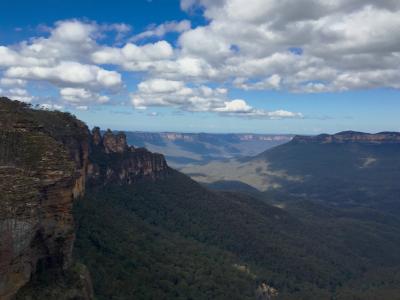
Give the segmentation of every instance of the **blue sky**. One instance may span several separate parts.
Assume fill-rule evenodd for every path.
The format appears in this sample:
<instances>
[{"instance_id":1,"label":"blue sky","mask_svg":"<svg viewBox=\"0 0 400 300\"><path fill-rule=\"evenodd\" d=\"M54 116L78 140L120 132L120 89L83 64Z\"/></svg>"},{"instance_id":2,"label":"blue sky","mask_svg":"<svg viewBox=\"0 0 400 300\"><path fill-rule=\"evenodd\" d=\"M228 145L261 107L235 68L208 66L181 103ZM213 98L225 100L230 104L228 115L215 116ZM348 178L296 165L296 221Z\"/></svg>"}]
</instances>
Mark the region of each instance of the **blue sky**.
<instances>
[{"instance_id":1,"label":"blue sky","mask_svg":"<svg viewBox=\"0 0 400 300\"><path fill-rule=\"evenodd\" d=\"M390 1L376 5L374 1L336 0L328 8L322 0L284 1L278 5L276 1L254 0L184 0L92 1L3 1L0 16L0 93L9 97L41 105L46 108L70 111L90 125L123 130L205 132L301 133L310 134L325 132L331 133L349 129L368 132L389 131L400 131L399 115L400 61L400 34L395 30L400 24L400 6ZM296 5L302 5L302 10L296 9Z\"/></svg>"}]
</instances>

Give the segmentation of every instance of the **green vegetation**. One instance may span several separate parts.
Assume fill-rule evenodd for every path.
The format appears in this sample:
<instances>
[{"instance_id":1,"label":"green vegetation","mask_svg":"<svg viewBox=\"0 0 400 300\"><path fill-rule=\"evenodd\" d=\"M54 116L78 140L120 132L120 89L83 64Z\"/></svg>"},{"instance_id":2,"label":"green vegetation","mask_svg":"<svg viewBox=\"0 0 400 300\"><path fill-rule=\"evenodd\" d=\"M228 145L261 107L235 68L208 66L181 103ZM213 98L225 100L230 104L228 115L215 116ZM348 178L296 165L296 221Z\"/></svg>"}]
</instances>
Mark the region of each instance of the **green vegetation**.
<instances>
[{"instance_id":1,"label":"green vegetation","mask_svg":"<svg viewBox=\"0 0 400 300\"><path fill-rule=\"evenodd\" d=\"M19 290L15 300L42 300L46 299L69 300L73 299L76 300L86 300L88 296L93 295L90 284L90 278L86 266L76 263L67 269L61 272L59 269L46 269L42 271L38 271L29 283Z\"/></svg>"},{"instance_id":2,"label":"green vegetation","mask_svg":"<svg viewBox=\"0 0 400 300\"><path fill-rule=\"evenodd\" d=\"M379 208L389 212L400 210L400 187L398 180L400 173L400 144L367 144L355 143L333 144L303 143L296 143L292 142L263 153L254 159L263 159L269 162L273 170L283 170L292 176L301 177L302 181L289 181L281 180L277 181L282 187L278 192L304 198L318 200L336 205L343 205L356 207L361 206Z\"/></svg>"},{"instance_id":3,"label":"green vegetation","mask_svg":"<svg viewBox=\"0 0 400 300\"><path fill-rule=\"evenodd\" d=\"M265 280L279 291L279 299L363 299L359 297L371 297L387 299L381 295L390 295L400 282L389 275L400 266L400 255L397 250L400 245L400 221L396 218L388 218L374 210L333 209L313 201L298 202L286 211L266 204L266 202L235 193L214 193L206 190L180 173L174 172L169 178L155 182L140 182L133 186L111 186L90 190L85 198L74 207L77 225L76 257L87 265L92 275L96 294L101 299L181 299L252 299L258 282ZM378 271L385 275L380 282L362 280ZM245 266L245 273L237 265Z\"/></svg>"},{"instance_id":4,"label":"green vegetation","mask_svg":"<svg viewBox=\"0 0 400 300\"><path fill-rule=\"evenodd\" d=\"M75 210L75 217L78 225L77 229L76 254L89 267L98 299L219 299L223 298L236 299L253 299L255 287L254 275L241 271L236 267L241 261L232 253L210 246L205 245L191 238L185 238L177 232L169 231L158 224L157 220L161 211L149 212L149 216L144 218L139 213L135 213L136 196L131 197L130 192L135 192L127 188L115 187L110 189L89 192L85 199L77 203ZM145 206L139 209L146 210Z\"/></svg>"}]
</instances>

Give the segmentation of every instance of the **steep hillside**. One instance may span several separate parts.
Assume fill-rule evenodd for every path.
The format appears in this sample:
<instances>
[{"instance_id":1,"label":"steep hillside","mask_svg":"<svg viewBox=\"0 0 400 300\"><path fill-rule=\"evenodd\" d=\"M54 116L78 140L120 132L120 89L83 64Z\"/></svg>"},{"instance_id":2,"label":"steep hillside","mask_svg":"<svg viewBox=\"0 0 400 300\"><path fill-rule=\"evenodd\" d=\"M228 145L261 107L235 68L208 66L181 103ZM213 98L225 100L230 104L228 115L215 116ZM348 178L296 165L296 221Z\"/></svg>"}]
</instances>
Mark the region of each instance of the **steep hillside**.
<instances>
[{"instance_id":1,"label":"steep hillside","mask_svg":"<svg viewBox=\"0 0 400 300\"><path fill-rule=\"evenodd\" d=\"M76 265L72 258L72 250L75 237L72 209L73 202L84 195L86 186L102 186L110 183L122 185L135 183L139 179L154 180L168 175L169 169L162 155L152 153L146 150L128 147L124 134L114 135L109 131L102 137L98 128L94 129L92 136L85 124L68 113L33 109L22 103L1 97L0 102L0 189L1 193L0 220L0 299L11 299L18 291L18 298L41 299L91 299L90 279L85 267ZM59 280L53 281L53 277Z\"/></svg>"},{"instance_id":2,"label":"steep hillside","mask_svg":"<svg viewBox=\"0 0 400 300\"><path fill-rule=\"evenodd\" d=\"M212 160L221 160L234 157L255 155L267 149L287 142L291 140L293 136L289 135L250 134L220 134L198 133L186 133L164 132L158 133L136 132L127 132L127 139L129 144L136 146L145 147L152 151L158 152L164 154L169 164L174 167L179 168L191 164L197 165L206 163Z\"/></svg>"},{"instance_id":3,"label":"steep hillside","mask_svg":"<svg viewBox=\"0 0 400 300\"><path fill-rule=\"evenodd\" d=\"M236 193L217 193L208 191L182 174L174 171L168 177L152 182L141 183L124 187L112 186L89 190L84 200L77 203L75 215L78 220L76 254L92 271L95 291L100 299L120 298L155 299L251 299L260 283L265 282L279 292L278 299L350 299L349 294L356 296L364 295L372 299L398 291L398 278L390 278L391 273L400 269L400 256L397 250L400 245L400 220L395 217L388 218L373 211L341 210L306 202L289 212L269 205L263 201ZM383 281L375 282L370 275L379 271Z\"/></svg>"}]
</instances>

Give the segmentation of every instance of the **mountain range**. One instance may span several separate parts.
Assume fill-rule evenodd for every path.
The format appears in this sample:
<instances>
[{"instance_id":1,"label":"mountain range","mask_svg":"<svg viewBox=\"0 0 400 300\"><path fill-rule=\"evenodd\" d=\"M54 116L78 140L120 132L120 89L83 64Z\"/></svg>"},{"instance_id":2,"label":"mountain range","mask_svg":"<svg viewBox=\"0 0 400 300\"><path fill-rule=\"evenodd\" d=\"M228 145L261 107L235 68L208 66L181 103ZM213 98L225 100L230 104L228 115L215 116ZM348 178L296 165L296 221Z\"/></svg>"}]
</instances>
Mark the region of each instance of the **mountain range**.
<instances>
[{"instance_id":1,"label":"mountain range","mask_svg":"<svg viewBox=\"0 0 400 300\"><path fill-rule=\"evenodd\" d=\"M126 132L127 142L131 145L139 147L144 147L155 152L163 153L171 166L178 168L188 165L188 164L201 165L213 160L221 160L229 158L255 155L265 150L292 140L293 135L255 134L222 134L200 133L188 133L166 132L157 133L145 132Z\"/></svg>"},{"instance_id":2,"label":"mountain range","mask_svg":"<svg viewBox=\"0 0 400 300\"><path fill-rule=\"evenodd\" d=\"M129 144L126 134L89 128L69 113L34 109L23 103L0 98L0 183L1 195L0 218L0 298L5 299L259 299L397 299L400 291L400 220L398 212L398 133L385 133L374 135L348 132L330 136L300 137L255 156L236 159L237 165L221 162L225 191L211 190L182 173L171 168L163 156ZM240 176L227 179L226 174L240 172ZM246 174L254 177L246 183Z\"/></svg>"},{"instance_id":3,"label":"mountain range","mask_svg":"<svg viewBox=\"0 0 400 300\"><path fill-rule=\"evenodd\" d=\"M386 205L391 208L397 205L400 189L397 183L400 176L400 133L392 132L385 132L373 134L348 131L332 135L304 136L295 136L290 142L265 151L253 157L216 161L200 166L187 166L180 170L189 175L194 179L215 186L222 185L228 190L237 186L241 189L244 184L261 192L279 193L279 192L298 197L328 200L336 204L365 205L374 203L381 206Z\"/></svg>"}]
</instances>

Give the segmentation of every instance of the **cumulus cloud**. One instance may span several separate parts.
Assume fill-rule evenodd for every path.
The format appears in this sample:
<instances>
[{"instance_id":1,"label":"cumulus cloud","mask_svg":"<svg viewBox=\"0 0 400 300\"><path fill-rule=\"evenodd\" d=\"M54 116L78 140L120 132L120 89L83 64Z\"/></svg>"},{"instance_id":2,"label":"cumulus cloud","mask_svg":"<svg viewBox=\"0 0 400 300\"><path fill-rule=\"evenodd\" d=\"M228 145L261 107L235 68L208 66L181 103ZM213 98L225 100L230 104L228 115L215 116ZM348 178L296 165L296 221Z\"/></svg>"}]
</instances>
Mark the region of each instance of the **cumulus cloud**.
<instances>
[{"instance_id":1,"label":"cumulus cloud","mask_svg":"<svg viewBox=\"0 0 400 300\"><path fill-rule=\"evenodd\" d=\"M208 25L198 27L183 33L179 40L182 53L204 60L216 70L213 78L225 80L232 78L237 87L247 89L284 89L297 92L339 91L360 88L391 87L398 88L398 77L400 61L400 34L397 29L400 25L400 5L399 1L345 0L284 0L280 1L264 0L181 0L181 7L188 11L195 5L204 10L204 16L210 21ZM281 80L271 82L272 76Z\"/></svg>"},{"instance_id":2,"label":"cumulus cloud","mask_svg":"<svg viewBox=\"0 0 400 300\"><path fill-rule=\"evenodd\" d=\"M86 65L75 62L62 62L56 66L46 67L39 66L33 67L11 67L5 72L5 76L10 78L38 80L45 80L60 86L73 84L79 86L87 86L93 88L106 88L110 89L119 87L122 82L120 74L114 71L108 71L93 65Z\"/></svg>"},{"instance_id":3,"label":"cumulus cloud","mask_svg":"<svg viewBox=\"0 0 400 300\"><path fill-rule=\"evenodd\" d=\"M4 92L13 89L23 89L27 81L35 80L48 82L60 90L60 97L66 103L78 106L88 106L104 102L106 98L125 87L120 71L139 73L145 78L132 95L132 104L138 108L153 106L172 106L188 111L201 111L269 118L302 117L298 114L285 111L269 112L252 107L249 102L242 99L229 99L227 89L233 87L244 90L280 90L305 93L331 92L383 87L400 88L400 19L400 2L391 0L376 1L363 0L181 0L182 9L189 12L194 9L200 9L208 21L203 25L193 27L188 20L174 21L148 27L145 31L134 36L124 44L120 43L132 29L127 24L98 24L94 22L70 20L56 22L44 36L32 38L15 45L0 45L0 70L2 74L0 85ZM112 45L106 43L103 34L114 32L119 43ZM172 43L162 39L168 32L178 33L178 39ZM20 97L31 97L20 92ZM153 42L145 42L148 37Z\"/></svg>"},{"instance_id":4,"label":"cumulus cloud","mask_svg":"<svg viewBox=\"0 0 400 300\"><path fill-rule=\"evenodd\" d=\"M60 95L61 95L63 99L71 104L76 105L84 103L105 103L109 101L109 97L107 96L98 94L82 88L73 88L70 87L66 88L62 88L60 91Z\"/></svg>"},{"instance_id":5,"label":"cumulus cloud","mask_svg":"<svg viewBox=\"0 0 400 300\"><path fill-rule=\"evenodd\" d=\"M183 29L178 39L178 48L169 51L157 53L156 58L147 59L142 50L134 49L139 54L130 59L121 54L124 48L107 48L94 55L94 61L98 63L109 63L122 66L126 70L147 72L153 77L162 77L172 80L196 82L218 82L231 83L234 87L246 90L284 90L307 93L342 91L356 89L383 87L399 88L398 77L400 61L400 34L397 29L400 25L400 6L394 1L389 1L333 0L306 0L302 1L288 0L278 1L266 0L182 0L181 7L188 12L194 6L200 6L209 22L207 25ZM147 31L138 36L162 36L166 30L162 27L155 27L153 32ZM179 24L172 22L171 27Z\"/></svg>"},{"instance_id":6,"label":"cumulus cloud","mask_svg":"<svg viewBox=\"0 0 400 300\"><path fill-rule=\"evenodd\" d=\"M128 43L124 46L120 48L114 47L103 47L92 53L91 58L97 64L112 64L121 66L123 69L131 71L145 71L162 61L171 58L173 55L173 48L167 41L160 41L155 43L146 44L142 46L138 46L132 43Z\"/></svg>"},{"instance_id":7,"label":"cumulus cloud","mask_svg":"<svg viewBox=\"0 0 400 300\"><path fill-rule=\"evenodd\" d=\"M210 112L219 113L225 115L247 117L255 117L271 119L296 118L303 118L302 114L281 110L271 112L254 108L248 104L245 100L241 99L230 100L227 94L227 90L223 88L217 88L213 89L204 85L188 86L182 81L159 79L152 79L139 83L137 87L137 92L131 95L131 101L134 106L139 109L145 109L148 107L156 107L169 106L176 107L184 111L197 112Z\"/></svg>"},{"instance_id":8,"label":"cumulus cloud","mask_svg":"<svg viewBox=\"0 0 400 300\"><path fill-rule=\"evenodd\" d=\"M287 110L267 111L263 110L254 108L246 103L243 99L236 99L231 101L225 101L223 107L216 108L214 111L222 113L226 113L233 116L255 117L259 118L276 119L299 118L303 118L303 115L301 113L286 111Z\"/></svg>"},{"instance_id":9,"label":"cumulus cloud","mask_svg":"<svg viewBox=\"0 0 400 300\"><path fill-rule=\"evenodd\" d=\"M200 86L192 87L187 86L183 81L171 80L156 78L139 83L137 87L137 92L132 95L132 103L136 108L143 109L149 106L175 106L187 111L208 111L221 104L221 100L226 96L227 90L225 89L212 89L204 85Z\"/></svg>"},{"instance_id":10,"label":"cumulus cloud","mask_svg":"<svg viewBox=\"0 0 400 300\"><path fill-rule=\"evenodd\" d=\"M105 28L94 23L83 22L75 20L58 21L54 27L49 29L49 36L33 38L12 46L0 46L0 70L3 69L3 77L0 81L0 85L10 87L8 89L25 86L27 81L31 80L48 82L59 88L70 88L87 91L93 99L93 103L101 102L102 96L97 95L102 91L112 93L117 91L123 86L121 74L114 70L107 70L91 62L91 54L100 47L96 41L102 30L114 30L118 32L124 32L128 30L123 24L115 24L110 28ZM32 97L18 93L7 94L25 101L31 101ZM85 97L76 97L75 100L81 99L86 101ZM69 101L66 96L62 99Z\"/></svg>"}]
</instances>

